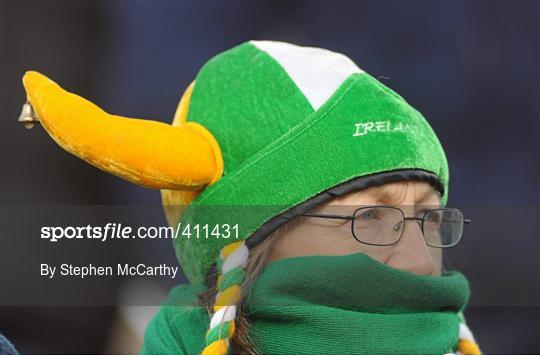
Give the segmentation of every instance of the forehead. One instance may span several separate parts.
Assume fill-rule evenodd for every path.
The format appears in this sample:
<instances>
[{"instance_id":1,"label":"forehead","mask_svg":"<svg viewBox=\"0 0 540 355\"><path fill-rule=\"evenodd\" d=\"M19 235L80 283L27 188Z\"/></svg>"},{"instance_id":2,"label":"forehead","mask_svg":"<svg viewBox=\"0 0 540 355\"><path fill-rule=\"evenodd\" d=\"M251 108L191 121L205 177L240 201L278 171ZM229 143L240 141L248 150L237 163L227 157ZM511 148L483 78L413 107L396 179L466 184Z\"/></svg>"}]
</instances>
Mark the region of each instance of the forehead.
<instances>
[{"instance_id":1,"label":"forehead","mask_svg":"<svg viewBox=\"0 0 540 355\"><path fill-rule=\"evenodd\" d=\"M440 200L440 194L433 186L426 182L412 180L414 181L401 181L389 183L379 186L372 187L358 191L354 191L346 195L335 198L329 201L329 205L336 204L342 205L347 204L355 205L364 203L369 204L377 203L378 204L439 204Z\"/></svg>"}]
</instances>

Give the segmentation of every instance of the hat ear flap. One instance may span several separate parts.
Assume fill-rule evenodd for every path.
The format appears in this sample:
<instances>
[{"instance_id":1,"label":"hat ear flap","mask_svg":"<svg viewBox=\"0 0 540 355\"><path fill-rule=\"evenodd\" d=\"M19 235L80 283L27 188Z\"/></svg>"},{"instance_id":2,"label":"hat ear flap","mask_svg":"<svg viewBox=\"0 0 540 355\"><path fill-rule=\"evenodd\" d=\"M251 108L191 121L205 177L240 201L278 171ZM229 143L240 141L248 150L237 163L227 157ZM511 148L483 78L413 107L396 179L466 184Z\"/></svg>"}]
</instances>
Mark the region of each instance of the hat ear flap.
<instances>
[{"instance_id":1,"label":"hat ear flap","mask_svg":"<svg viewBox=\"0 0 540 355\"><path fill-rule=\"evenodd\" d=\"M63 89L56 83L40 73L30 71L24 75L23 82L29 103L46 131L59 145L72 154L105 171L142 186L161 189L182 190L199 190L219 180L223 171L223 161L218 142L206 128L195 122L183 122L176 126L169 125L156 121L128 118L109 114L89 101Z\"/></svg>"}]
</instances>

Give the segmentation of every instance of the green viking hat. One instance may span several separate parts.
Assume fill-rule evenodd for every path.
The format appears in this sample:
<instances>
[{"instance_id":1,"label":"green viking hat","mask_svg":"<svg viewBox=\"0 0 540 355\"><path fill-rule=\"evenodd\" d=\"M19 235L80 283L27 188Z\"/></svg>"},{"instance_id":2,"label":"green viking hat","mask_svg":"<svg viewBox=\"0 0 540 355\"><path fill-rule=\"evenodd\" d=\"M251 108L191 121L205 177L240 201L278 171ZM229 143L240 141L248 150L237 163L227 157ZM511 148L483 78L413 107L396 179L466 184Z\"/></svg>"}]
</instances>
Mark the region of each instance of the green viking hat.
<instances>
[{"instance_id":1,"label":"green viking hat","mask_svg":"<svg viewBox=\"0 0 540 355\"><path fill-rule=\"evenodd\" d=\"M249 41L219 54L203 65L196 78L186 119L199 123L208 129L218 141L223 157L223 176L219 181L203 190L191 203L180 219L180 233L183 226L209 224L210 228L218 224L240 225L238 233L228 238L178 237L174 242L177 257L190 282L200 282L206 277L222 247L240 239L246 239L247 247L253 247L278 227L297 215L332 198L356 190L392 181L414 179L430 182L442 195L442 206L447 203L449 172L445 154L437 136L423 116L400 96L361 69L345 55L319 48L303 47L277 41Z\"/></svg>"},{"instance_id":2,"label":"green viking hat","mask_svg":"<svg viewBox=\"0 0 540 355\"><path fill-rule=\"evenodd\" d=\"M249 250L288 220L334 197L353 191L393 181L414 179L429 182L442 194L441 205L446 205L448 194L448 169L446 157L437 136L423 116L396 93L365 72L346 56L328 50L272 41L249 41L211 58L201 69L182 97L172 125L149 120L133 119L107 113L93 103L65 90L44 75L30 70L23 78L28 100L19 119L29 128L38 121L57 143L71 153L99 168L142 186L161 189L169 222L178 228L174 244L177 257L188 279L193 283L202 281L215 274L214 261L224 246L243 240ZM217 235L212 233L217 225L219 229Z\"/></svg>"}]
</instances>

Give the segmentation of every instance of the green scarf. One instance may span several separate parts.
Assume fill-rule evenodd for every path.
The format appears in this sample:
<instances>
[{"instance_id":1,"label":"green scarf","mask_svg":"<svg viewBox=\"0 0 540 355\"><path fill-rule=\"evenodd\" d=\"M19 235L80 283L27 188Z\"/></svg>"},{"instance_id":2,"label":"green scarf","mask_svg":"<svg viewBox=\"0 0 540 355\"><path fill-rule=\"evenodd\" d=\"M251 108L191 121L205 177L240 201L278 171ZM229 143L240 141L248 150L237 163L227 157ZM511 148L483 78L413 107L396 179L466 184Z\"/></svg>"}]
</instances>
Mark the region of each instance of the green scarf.
<instances>
[{"instance_id":1,"label":"green scarf","mask_svg":"<svg viewBox=\"0 0 540 355\"><path fill-rule=\"evenodd\" d=\"M250 334L258 349L264 354L441 354L455 351L457 347L460 319L458 314L467 304L470 294L468 280L459 272L445 272L441 277L421 276L387 266L362 253L340 256L309 256L284 259L270 263L263 270L245 301L244 309L251 322ZM209 320L204 309L193 306L196 293L205 290L201 284L176 288L147 328L142 354L171 353L183 353L196 354L202 350Z\"/></svg>"},{"instance_id":2,"label":"green scarf","mask_svg":"<svg viewBox=\"0 0 540 355\"><path fill-rule=\"evenodd\" d=\"M457 346L460 320L458 313L466 306L470 293L466 278L459 272L446 272L440 277L422 276L399 270L385 265L362 253L341 256L313 256L285 259L271 263L264 269L254 286L246 304L246 311L253 325L252 338L263 353L286 354L441 354L454 351Z\"/></svg>"}]
</instances>

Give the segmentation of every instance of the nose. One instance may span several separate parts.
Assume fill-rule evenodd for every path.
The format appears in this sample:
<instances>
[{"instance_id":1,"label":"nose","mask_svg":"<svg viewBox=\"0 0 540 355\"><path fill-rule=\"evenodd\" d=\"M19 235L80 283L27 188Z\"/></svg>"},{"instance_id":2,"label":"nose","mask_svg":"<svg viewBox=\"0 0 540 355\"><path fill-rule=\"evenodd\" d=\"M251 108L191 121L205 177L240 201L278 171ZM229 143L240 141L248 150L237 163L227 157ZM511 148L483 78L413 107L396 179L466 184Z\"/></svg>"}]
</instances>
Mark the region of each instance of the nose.
<instances>
[{"instance_id":1,"label":"nose","mask_svg":"<svg viewBox=\"0 0 540 355\"><path fill-rule=\"evenodd\" d=\"M436 262L429 249L430 247L425 243L421 228L418 222L414 220L407 220L403 227L404 229L400 240L393 248L386 262L387 265L406 271L423 275L432 275L436 269Z\"/></svg>"}]
</instances>

